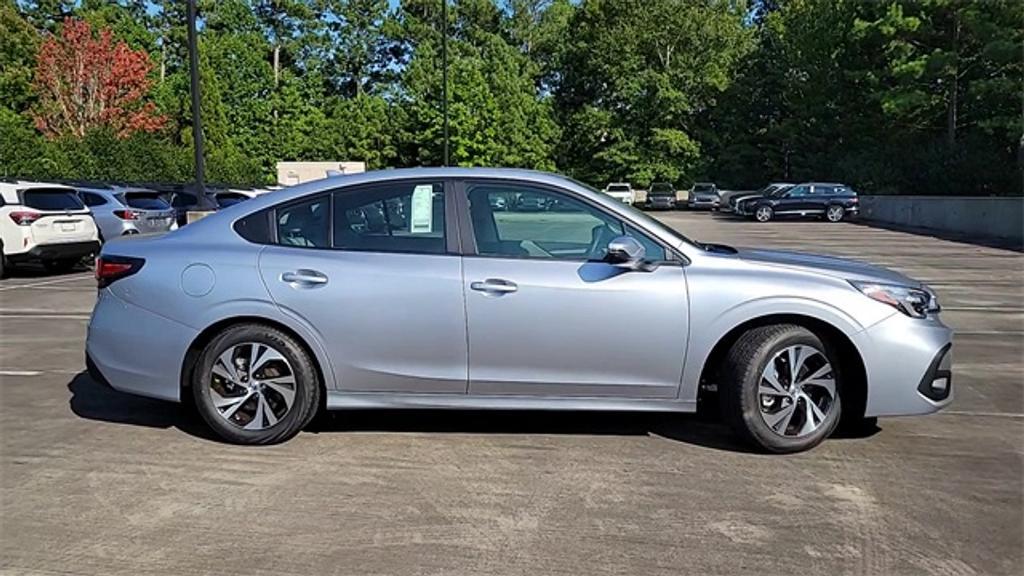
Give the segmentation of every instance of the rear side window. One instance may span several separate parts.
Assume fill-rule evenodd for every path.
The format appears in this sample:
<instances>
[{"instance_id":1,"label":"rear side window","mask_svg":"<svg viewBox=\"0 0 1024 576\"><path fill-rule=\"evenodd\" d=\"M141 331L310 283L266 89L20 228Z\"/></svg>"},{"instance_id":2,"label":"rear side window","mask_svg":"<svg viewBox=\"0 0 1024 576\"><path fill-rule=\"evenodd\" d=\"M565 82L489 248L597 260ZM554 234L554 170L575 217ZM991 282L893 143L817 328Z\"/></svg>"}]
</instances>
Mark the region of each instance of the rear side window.
<instances>
[{"instance_id":1,"label":"rear side window","mask_svg":"<svg viewBox=\"0 0 1024 576\"><path fill-rule=\"evenodd\" d=\"M438 254L445 254L445 210L443 186L440 182L391 182L360 189L337 192L334 196L334 247L341 249L389 252L404 252Z\"/></svg>"},{"instance_id":2,"label":"rear side window","mask_svg":"<svg viewBox=\"0 0 1024 576\"><path fill-rule=\"evenodd\" d=\"M278 244L288 246L319 248L328 248L329 196L321 196L311 200L282 207L276 210L276 223Z\"/></svg>"},{"instance_id":3,"label":"rear side window","mask_svg":"<svg viewBox=\"0 0 1024 576\"><path fill-rule=\"evenodd\" d=\"M124 193L124 200L127 206L142 210L167 210L171 206L157 193Z\"/></svg>"},{"instance_id":4,"label":"rear side window","mask_svg":"<svg viewBox=\"0 0 1024 576\"><path fill-rule=\"evenodd\" d=\"M85 205L90 207L103 205L107 203L106 199L102 196L98 194L86 192L81 192L80 196L83 201Z\"/></svg>"},{"instance_id":5,"label":"rear side window","mask_svg":"<svg viewBox=\"0 0 1024 576\"><path fill-rule=\"evenodd\" d=\"M81 200L75 192L70 190L56 189L31 189L22 192L22 204L28 207L44 211L53 211L80 210L84 209L84 205Z\"/></svg>"}]
</instances>

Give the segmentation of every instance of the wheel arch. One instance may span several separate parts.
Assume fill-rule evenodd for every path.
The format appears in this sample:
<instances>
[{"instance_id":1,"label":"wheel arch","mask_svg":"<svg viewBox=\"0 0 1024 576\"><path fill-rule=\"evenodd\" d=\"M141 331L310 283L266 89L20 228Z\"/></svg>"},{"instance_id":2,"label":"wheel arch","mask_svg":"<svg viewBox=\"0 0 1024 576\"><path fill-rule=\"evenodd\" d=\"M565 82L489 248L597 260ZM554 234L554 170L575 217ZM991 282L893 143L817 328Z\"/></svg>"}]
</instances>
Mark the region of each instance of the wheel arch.
<instances>
[{"instance_id":1,"label":"wheel arch","mask_svg":"<svg viewBox=\"0 0 1024 576\"><path fill-rule=\"evenodd\" d=\"M321 358L303 335L279 321L262 316L248 315L246 316L234 316L221 319L204 328L192 341L187 348L182 361L179 386L180 396L183 400L191 396L184 391L190 389L194 369L203 350L216 335L229 327L244 324L257 324L267 326L281 331L297 341L311 358L319 380L321 389L320 399L322 404L329 388L326 371Z\"/></svg>"},{"instance_id":2,"label":"wheel arch","mask_svg":"<svg viewBox=\"0 0 1024 576\"><path fill-rule=\"evenodd\" d=\"M844 331L830 322L806 314L790 313L764 315L750 319L735 326L719 338L704 361L700 375L697 400L699 405L707 395L711 385L717 384L718 373L725 356L741 335L752 329L762 326L780 324L792 324L806 328L831 345L839 355L839 362L844 372L844 387L843 410L843 420L860 418L864 415L867 399L867 375L862 355L854 343Z\"/></svg>"}]
</instances>

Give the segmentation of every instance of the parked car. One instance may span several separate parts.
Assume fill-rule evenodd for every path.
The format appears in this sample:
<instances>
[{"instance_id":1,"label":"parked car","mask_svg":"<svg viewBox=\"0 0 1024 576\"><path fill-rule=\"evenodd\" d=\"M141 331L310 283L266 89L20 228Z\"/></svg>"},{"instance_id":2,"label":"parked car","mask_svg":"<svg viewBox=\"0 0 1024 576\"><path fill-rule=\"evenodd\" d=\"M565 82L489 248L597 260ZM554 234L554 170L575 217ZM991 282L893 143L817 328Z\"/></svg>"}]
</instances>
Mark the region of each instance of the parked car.
<instances>
[{"instance_id":1,"label":"parked car","mask_svg":"<svg viewBox=\"0 0 1024 576\"><path fill-rule=\"evenodd\" d=\"M199 194L192 190L178 189L163 195L175 211L175 219L179 226L184 226L188 223L186 214L190 211L215 211L220 207L214 194Z\"/></svg>"},{"instance_id":2,"label":"parked car","mask_svg":"<svg viewBox=\"0 0 1024 576\"><path fill-rule=\"evenodd\" d=\"M630 183L620 182L616 183L609 183L603 191L607 195L621 202L631 205L635 203L636 199L636 195Z\"/></svg>"},{"instance_id":3,"label":"parked car","mask_svg":"<svg viewBox=\"0 0 1024 576\"><path fill-rule=\"evenodd\" d=\"M530 193L522 193L517 195L516 200L513 206L515 211L528 212L544 211L548 209L548 198L542 195Z\"/></svg>"},{"instance_id":4,"label":"parked car","mask_svg":"<svg viewBox=\"0 0 1024 576\"><path fill-rule=\"evenodd\" d=\"M0 181L0 274L2 277L9 266L31 261L40 262L50 271L61 272L69 270L83 258L99 252L99 240L97 228L89 211L81 201L74 189L63 185L5 179Z\"/></svg>"},{"instance_id":5,"label":"parked car","mask_svg":"<svg viewBox=\"0 0 1024 576\"><path fill-rule=\"evenodd\" d=\"M763 197L775 194L778 191L790 188L794 184L776 182L778 183L771 183L764 187L754 192L744 191L739 191L721 192L719 210L724 213L735 213L737 203L750 198Z\"/></svg>"},{"instance_id":6,"label":"parked car","mask_svg":"<svg viewBox=\"0 0 1024 576\"><path fill-rule=\"evenodd\" d=\"M693 185L689 192L687 202L687 207L691 209L699 209L704 208L709 209L713 209L719 206L720 202L717 186L712 183L704 183L698 182Z\"/></svg>"},{"instance_id":7,"label":"parked car","mask_svg":"<svg viewBox=\"0 0 1024 576\"><path fill-rule=\"evenodd\" d=\"M780 193L761 198L752 198L742 201L739 205L738 213L752 217L759 222L766 222L778 217L822 217L831 222L838 222L849 216L855 216L859 211L859 200L855 191L845 185L832 183L804 183L788 189Z\"/></svg>"},{"instance_id":8,"label":"parked car","mask_svg":"<svg viewBox=\"0 0 1024 576\"><path fill-rule=\"evenodd\" d=\"M427 408L695 411L704 391L716 388L725 417L741 437L769 452L791 452L810 448L829 436L839 421L934 412L950 403L951 330L941 323L936 297L926 286L899 273L855 261L796 253L740 249L696 242L592 188L558 175L506 169L434 168L371 172L302 184L214 214L169 235L106 244L97 262L98 296L88 329L85 357L92 377L121 391L173 401L191 397L205 422L226 441L262 445L288 439L309 423L318 409ZM537 206L556 199L577 208L553 221L548 213L495 214L490 195L531 197ZM382 229L366 228L353 214L399 204L407 217Z\"/></svg>"},{"instance_id":9,"label":"parked car","mask_svg":"<svg viewBox=\"0 0 1024 576\"><path fill-rule=\"evenodd\" d=\"M91 187L76 186L77 193L91 213L98 227L101 242L124 235L168 232L178 227L174 210L158 192L146 189L90 184Z\"/></svg>"},{"instance_id":10,"label":"parked car","mask_svg":"<svg viewBox=\"0 0 1024 576\"><path fill-rule=\"evenodd\" d=\"M663 182L657 182L652 184L647 194L645 207L649 209L676 209L676 191L671 183Z\"/></svg>"}]
</instances>

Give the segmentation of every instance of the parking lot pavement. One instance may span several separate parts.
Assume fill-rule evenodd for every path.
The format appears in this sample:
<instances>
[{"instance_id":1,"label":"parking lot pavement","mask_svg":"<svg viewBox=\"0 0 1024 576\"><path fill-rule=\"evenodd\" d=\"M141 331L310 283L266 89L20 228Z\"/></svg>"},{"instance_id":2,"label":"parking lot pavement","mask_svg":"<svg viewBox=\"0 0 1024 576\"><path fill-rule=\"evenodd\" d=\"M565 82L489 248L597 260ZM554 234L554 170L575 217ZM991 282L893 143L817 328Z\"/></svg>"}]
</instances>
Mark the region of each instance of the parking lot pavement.
<instances>
[{"instance_id":1,"label":"parking lot pavement","mask_svg":"<svg viewBox=\"0 0 1024 576\"><path fill-rule=\"evenodd\" d=\"M189 413L177 406L115 393L81 375L84 332L95 291L85 271L62 277L22 276L0 281L0 574L188 575L197 574L723 574L1021 574L1024 539L1022 447L1024 429L1024 254L849 224L806 222L748 223L688 212L658 215L693 238L738 245L818 251L881 263L925 280L939 292L946 321L958 330L955 346L955 403L942 415L883 420L869 437L832 439L809 453L783 457L747 454L710 418L659 415L445 412L337 413L283 446L244 448L213 442Z\"/></svg>"}]
</instances>

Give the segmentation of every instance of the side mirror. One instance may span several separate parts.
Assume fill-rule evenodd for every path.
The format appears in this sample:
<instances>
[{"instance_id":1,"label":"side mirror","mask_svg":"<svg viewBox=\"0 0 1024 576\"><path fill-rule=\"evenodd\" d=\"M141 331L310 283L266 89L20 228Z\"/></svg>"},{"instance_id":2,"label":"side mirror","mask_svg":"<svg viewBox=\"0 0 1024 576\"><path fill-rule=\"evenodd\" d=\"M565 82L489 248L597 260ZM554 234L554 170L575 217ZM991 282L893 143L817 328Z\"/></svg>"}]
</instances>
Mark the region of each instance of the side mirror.
<instances>
[{"instance_id":1,"label":"side mirror","mask_svg":"<svg viewBox=\"0 0 1024 576\"><path fill-rule=\"evenodd\" d=\"M607 247L607 252L605 261L615 266L631 270L644 270L646 251L644 246L634 238L630 236L618 236L610 241Z\"/></svg>"}]
</instances>

